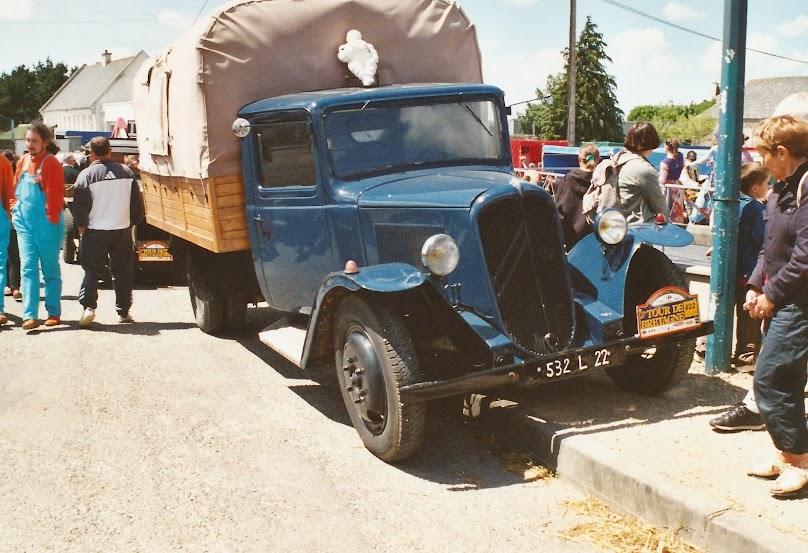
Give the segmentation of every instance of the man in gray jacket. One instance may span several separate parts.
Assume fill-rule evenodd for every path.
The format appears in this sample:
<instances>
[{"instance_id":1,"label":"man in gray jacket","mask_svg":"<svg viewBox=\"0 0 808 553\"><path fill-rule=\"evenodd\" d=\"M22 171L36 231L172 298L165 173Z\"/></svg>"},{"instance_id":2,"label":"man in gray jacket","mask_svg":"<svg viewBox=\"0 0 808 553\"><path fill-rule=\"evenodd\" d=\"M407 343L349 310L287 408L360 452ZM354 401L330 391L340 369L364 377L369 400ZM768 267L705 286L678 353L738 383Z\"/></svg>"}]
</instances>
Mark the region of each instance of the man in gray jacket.
<instances>
[{"instance_id":1,"label":"man in gray jacket","mask_svg":"<svg viewBox=\"0 0 808 553\"><path fill-rule=\"evenodd\" d=\"M131 314L134 262L132 243L132 226L140 222L144 215L144 206L141 192L132 172L128 167L112 160L109 140L103 137L94 137L90 143L91 164L78 175L73 203L73 211L81 236L79 259L85 274L79 295L79 301L84 308L79 324L82 328L88 328L95 318L98 295L98 282L108 260L113 280L119 323L133 323Z\"/></svg>"}]
</instances>

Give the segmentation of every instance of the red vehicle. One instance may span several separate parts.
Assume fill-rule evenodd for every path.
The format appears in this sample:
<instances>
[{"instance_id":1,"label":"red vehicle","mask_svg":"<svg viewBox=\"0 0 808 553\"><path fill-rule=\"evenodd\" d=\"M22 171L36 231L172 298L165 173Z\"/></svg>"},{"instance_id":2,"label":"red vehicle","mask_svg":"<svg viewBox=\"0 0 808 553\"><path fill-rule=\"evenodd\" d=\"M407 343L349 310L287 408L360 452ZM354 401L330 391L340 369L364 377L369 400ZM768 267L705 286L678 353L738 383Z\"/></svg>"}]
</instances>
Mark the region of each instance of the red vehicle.
<instances>
[{"instance_id":1,"label":"red vehicle","mask_svg":"<svg viewBox=\"0 0 808 553\"><path fill-rule=\"evenodd\" d=\"M548 140L526 139L511 138L510 142L513 165L516 168L521 168L520 157L525 156L525 164L529 166L530 162L539 168L542 158L542 149L545 144L564 146L568 145L568 140Z\"/></svg>"}]
</instances>

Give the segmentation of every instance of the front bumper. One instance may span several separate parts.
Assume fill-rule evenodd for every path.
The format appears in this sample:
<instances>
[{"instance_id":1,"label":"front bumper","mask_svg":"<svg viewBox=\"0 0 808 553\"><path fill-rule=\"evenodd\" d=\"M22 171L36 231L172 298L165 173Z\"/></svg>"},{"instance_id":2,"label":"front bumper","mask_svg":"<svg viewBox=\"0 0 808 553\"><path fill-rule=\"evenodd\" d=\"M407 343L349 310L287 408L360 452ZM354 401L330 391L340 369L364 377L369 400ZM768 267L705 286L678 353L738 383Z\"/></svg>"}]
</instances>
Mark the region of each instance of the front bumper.
<instances>
[{"instance_id":1,"label":"front bumper","mask_svg":"<svg viewBox=\"0 0 808 553\"><path fill-rule=\"evenodd\" d=\"M462 395L508 384L514 384L527 387L574 377L594 368L616 367L623 363L626 355L644 350L655 346L711 334L714 329L714 321L706 321L696 328L681 332L642 340L637 336L608 342L585 348L581 348L527 359L511 364L472 373L459 377L446 380L422 382L402 387L400 393L402 401L422 402L457 395Z\"/></svg>"}]
</instances>

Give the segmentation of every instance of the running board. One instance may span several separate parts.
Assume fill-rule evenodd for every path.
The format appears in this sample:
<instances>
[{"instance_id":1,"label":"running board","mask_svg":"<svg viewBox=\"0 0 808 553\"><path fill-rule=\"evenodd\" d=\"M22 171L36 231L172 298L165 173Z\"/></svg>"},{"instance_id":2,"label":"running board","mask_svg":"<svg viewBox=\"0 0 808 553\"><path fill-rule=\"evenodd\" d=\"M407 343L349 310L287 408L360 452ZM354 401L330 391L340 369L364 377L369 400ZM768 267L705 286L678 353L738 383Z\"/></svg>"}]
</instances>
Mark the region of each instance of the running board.
<instances>
[{"instance_id":1,"label":"running board","mask_svg":"<svg viewBox=\"0 0 808 553\"><path fill-rule=\"evenodd\" d=\"M289 322L287 318L282 318L258 333L260 341L297 366L301 366L303 349L307 330L296 326Z\"/></svg>"}]
</instances>

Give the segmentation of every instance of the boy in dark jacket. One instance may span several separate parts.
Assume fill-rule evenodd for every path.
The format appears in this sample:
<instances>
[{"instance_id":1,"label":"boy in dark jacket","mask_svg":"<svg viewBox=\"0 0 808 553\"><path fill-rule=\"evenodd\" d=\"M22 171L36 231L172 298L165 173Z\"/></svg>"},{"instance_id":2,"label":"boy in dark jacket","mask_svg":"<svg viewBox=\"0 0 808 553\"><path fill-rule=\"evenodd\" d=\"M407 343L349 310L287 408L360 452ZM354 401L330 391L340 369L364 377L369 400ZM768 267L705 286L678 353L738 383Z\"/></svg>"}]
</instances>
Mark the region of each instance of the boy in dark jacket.
<instances>
[{"instance_id":1,"label":"boy in dark jacket","mask_svg":"<svg viewBox=\"0 0 808 553\"><path fill-rule=\"evenodd\" d=\"M748 311L742 310L745 299L747 282L755 267L764 240L765 226L764 215L765 207L763 202L766 198L768 190L769 173L760 163L750 162L742 165L741 172L740 219L739 223L736 294L736 347L734 357L736 367L753 366L760 348L762 337L759 320L752 319Z\"/></svg>"}]
</instances>

